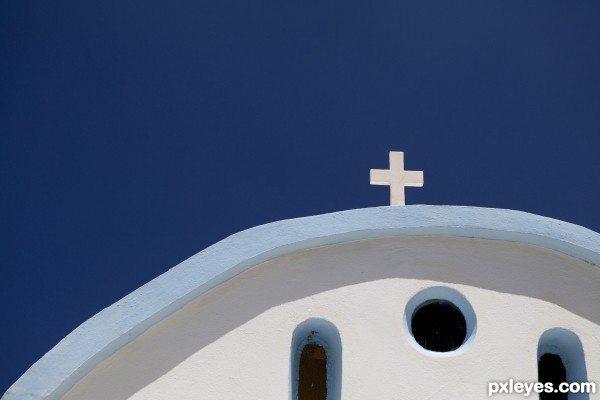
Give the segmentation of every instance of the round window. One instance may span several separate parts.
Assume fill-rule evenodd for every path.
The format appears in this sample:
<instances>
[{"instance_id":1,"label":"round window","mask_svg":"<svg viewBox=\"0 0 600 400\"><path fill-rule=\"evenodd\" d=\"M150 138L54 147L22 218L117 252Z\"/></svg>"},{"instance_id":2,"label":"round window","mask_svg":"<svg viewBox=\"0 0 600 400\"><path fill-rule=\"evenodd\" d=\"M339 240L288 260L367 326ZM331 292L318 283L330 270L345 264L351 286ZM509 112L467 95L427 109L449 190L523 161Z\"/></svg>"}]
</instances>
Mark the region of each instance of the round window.
<instances>
[{"instance_id":1,"label":"round window","mask_svg":"<svg viewBox=\"0 0 600 400\"><path fill-rule=\"evenodd\" d=\"M417 343L427 350L438 352L447 352L455 350L463 344L466 337L467 330L467 326L465 318L460 309L449 301L436 299L428 301L417 308L412 317L411 324L411 331Z\"/></svg>"},{"instance_id":2,"label":"round window","mask_svg":"<svg viewBox=\"0 0 600 400\"><path fill-rule=\"evenodd\" d=\"M457 290L449 287L435 286L424 289L417 293L407 302L404 313L404 323L407 340L419 351L433 357L451 357L467 351L473 343L477 327L477 319L474 311L468 300Z\"/></svg>"}]
</instances>

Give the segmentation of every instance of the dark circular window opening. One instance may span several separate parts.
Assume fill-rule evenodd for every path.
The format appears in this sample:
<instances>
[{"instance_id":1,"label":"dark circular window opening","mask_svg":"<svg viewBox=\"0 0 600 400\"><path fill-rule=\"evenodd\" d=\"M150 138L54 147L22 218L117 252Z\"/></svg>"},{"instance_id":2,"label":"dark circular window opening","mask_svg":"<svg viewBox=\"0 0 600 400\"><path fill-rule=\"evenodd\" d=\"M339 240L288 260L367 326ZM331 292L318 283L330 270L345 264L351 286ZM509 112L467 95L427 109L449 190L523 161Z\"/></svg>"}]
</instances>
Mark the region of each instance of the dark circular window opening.
<instances>
[{"instance_id":1,"label":"dark circular window opening","mask_svg":"<svg viewBox=\"0 0 600 400\"><path fill-rule=\"evenodd\" d=\"M463 343L465 339L467 331L466 319L460 309L450 302L445 300L431 300L418 307L413 314L411 322L411 331L416 341L425 349L436 352L448 352L458 349Z\"/></svg>"}]
</instances>

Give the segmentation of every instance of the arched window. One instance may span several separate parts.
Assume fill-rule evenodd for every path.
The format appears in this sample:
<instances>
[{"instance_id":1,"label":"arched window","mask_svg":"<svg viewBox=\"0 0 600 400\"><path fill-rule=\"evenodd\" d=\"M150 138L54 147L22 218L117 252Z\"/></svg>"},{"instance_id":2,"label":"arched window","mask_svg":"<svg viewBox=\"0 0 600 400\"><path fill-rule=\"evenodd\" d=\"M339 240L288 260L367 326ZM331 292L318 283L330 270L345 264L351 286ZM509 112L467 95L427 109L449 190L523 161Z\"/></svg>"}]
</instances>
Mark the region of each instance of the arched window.
<instances>
[{"instance_id":1,"label":"arched window","mask_svg":"<svg viewBox=\"0 0 600 400\"><path fill-rule=\"evenodd\" d=\"M582 345L580 340L576 334L568 330L561 328L553 328L544 332L540 338L538 345L537 355L538 359L538 381L544 383L551 382L556 389L560 383L586 382L588 380L585 359ZM540 400L589 400L589 393L540 393Z\"/></svg>"},{"instance_id":2,"label":"arched window","mask_svg":"<svg viewBox=\"0 0 600 400\"><path fill-rule=\"evenodd\" d=\"M299 368L298 387L298 400L327 400L327 356L326 351L323 346L313 343L307 343L301 352Z\"/></svg>"},{"instance_id":3,"label":"arched window","mask_svg":"<svg viewBox=\"0 0 600 400\"><path fill-rule=\"evenodd\" d=\"M545 353L539 358L538 365L538 382L544 383L552 383L554 388L558 388L561 382L567 382L566 373L566 369L560 357L556 354L549 353ZM567 393L544 393L540 393L540 400L567 400L568 398Z\"/></svg>"},{"instance_id":4,"label":"arched window","mask_svg":"<svg viewBox=\"0 0 600 400\"><path fill-rule=\"evenodd\" d=\"M341 400L342 347L339 333L336 327L330 322L323 319L312 318L297 326L292 336L291 357L291 382L290 387L292 400Z\"/></svg>"}]
</instances>

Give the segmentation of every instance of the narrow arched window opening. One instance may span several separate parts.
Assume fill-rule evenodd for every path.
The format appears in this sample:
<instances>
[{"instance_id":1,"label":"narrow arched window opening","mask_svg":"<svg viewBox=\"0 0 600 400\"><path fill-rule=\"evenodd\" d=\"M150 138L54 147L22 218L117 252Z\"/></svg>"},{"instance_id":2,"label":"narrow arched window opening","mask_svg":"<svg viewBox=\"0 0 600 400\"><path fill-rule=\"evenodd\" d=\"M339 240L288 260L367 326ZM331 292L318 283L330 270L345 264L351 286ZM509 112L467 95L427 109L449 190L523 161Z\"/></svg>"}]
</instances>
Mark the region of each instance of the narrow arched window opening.
<instances>
[{"instance_id":1,"label":"narrow arched window opening","mask_svg":"<svg viewBox=\"0 0 600 400\"><path fill-rule=\"evenodd\" d=\"M311 318L299 324L294 330L291 343L290 364L290 385L289 400L341 400L342 368L342 345L340 335L334 324L326 320L318 318Z\"/></svg>"},{"instance_id":2,"label":"narrow arched window opening","mask_svg":"<svg viewBox=\"0 0 600 400\"><path fill-rule=\"evenodd\" d=\"M540 358L538 364L538 382L546 384L547 383L552 383L552 387L558 388L560 384L567 381L567 375L565 366L562 360L557 354L545 353ZM559 392L555 393L544 393L540 393L540 400L568 400L568 394Z\"/></svg>"},{"instance_id":3,"label":"narrow arched window opening","mask_svg":"<svg viewBox=\"0 0 600 400\"><path fill-rule=\"evenodd\" d=\"M537 359L538 361L538 381L542 383L552 383L552 389L561 389L557 386L562 383L566 383L570 384L588 381L586 363L582 343L575 333L566 329L557 327L549 329L542 334L538 343ZM561 393L557 392L545 393L540 393L539 400L589 400L589 393L582 392L580 393Z\"/></svg>"},{"instance_id":4,"label":"narrow arched window opening","mask_svg":"<svg viewBox=\"0 0 600 400\"><path fill-rule=\"evenodd\" d=\"M305 345L301 353L299 369L298 396L298 400L327 400L327 353L323 347L314 343L310 343Z\"/></svg>"}]
</instances>

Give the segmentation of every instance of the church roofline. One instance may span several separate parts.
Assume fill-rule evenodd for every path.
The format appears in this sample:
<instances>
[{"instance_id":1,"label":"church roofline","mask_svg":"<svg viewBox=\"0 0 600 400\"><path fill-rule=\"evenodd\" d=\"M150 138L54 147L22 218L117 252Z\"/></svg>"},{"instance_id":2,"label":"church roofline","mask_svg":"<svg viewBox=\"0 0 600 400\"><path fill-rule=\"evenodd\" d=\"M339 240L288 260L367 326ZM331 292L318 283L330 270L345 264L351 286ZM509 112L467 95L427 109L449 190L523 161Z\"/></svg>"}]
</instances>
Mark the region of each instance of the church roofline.
<instances>
[{"instance_id":1,"label":"church roofline","mask_svg":"<svg viewBox=\"0 0 600 400\"><path fill-rule=\"evenodd\" d=\"M189 258L97 314L79 326L32 366L6 392L2 400L26 400L59 399L79 380L105 359L155 324L201 294L246 270L263 262L287 254L306 249L356 240L401 236L427 236L472 237L530 244L554 250L600 267L600 234L577 225L519 211L471 207L414 205L403 207L382 207L352 210L275 222L255 227L232 235Z\"/></svg>"}]
</instances>

